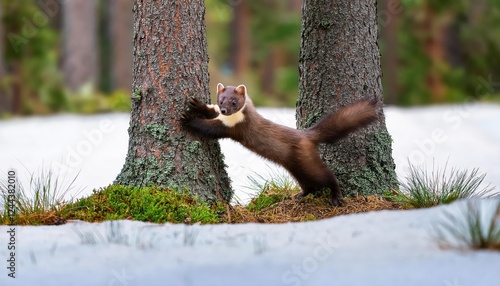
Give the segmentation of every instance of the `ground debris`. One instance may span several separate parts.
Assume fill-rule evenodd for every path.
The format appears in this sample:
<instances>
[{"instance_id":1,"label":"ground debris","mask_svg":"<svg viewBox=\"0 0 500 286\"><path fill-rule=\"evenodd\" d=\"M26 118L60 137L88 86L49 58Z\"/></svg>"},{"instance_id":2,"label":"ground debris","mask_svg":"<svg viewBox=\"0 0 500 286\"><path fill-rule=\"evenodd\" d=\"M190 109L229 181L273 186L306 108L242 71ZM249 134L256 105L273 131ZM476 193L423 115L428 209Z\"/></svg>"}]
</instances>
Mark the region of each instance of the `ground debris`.
<instances>
[{"instance_id":1,"label":"ground debris","mask_svg":"<svg viewBox=\"0 0 500 286\"><path fill-rule=\"evenodd\" d=\"M296 199L292 197L288 197L265 209L255 212L250 211L244 206L237 205L232 207L231 212L232 219L231 223L248 223L252 222L259 223L280 223L309 221L323 219L341 215L345 215L366 212L384 210L398 210L403 209L399 203L391 201L383 197L375 195L365 196L348 197L344 198L343 205L338 207L332 207L328 204L327 199L320 199L309 197L301 199Z\"/></svg>"}]
</instances>

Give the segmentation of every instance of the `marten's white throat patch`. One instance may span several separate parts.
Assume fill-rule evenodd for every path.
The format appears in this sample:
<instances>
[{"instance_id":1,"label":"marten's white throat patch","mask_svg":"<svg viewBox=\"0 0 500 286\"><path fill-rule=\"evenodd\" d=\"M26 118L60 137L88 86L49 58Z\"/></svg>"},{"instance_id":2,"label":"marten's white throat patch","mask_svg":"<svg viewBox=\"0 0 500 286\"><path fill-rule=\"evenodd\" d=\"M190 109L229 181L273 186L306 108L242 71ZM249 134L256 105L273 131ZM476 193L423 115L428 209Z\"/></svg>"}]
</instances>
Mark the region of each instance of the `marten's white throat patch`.
<instances>
[{"instance_id":1,"label":"marten's white throat patch","mask_svg":"<svg viewBox=\"0 0 500 286\"><path fill-rule=\"evenodd\" d=\"M233 114L228 116L222 114L219 109L219 114L216 120L220 120L225 126L230 128L233 127L239 123L245 120L245 116L243 112L243 111L245 107L244 105L240 110Z\"/></svg>"}]
</instances>

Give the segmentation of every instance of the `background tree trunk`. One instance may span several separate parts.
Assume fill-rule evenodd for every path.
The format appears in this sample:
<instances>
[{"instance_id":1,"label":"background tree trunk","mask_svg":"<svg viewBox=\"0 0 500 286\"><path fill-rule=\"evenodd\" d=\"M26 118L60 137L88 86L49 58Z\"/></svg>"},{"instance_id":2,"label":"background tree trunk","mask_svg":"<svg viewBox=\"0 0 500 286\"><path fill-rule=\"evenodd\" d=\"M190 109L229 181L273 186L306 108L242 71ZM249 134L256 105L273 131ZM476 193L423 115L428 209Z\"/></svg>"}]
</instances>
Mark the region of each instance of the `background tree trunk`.
<instances>
[{"instance_id":1,"label":"background tree trunk","mask_svg":"<svg viewBox=\"0 0 500 286\"><path fill-rule=\"evenodd\" d=\"M302 37L299 64L300 81L296 115L297 119L297 127L302 129L308 127L318 120L325 113L338 110L339 108L362 98L382 98L380 55L377 43L376 0L363 0L357 1L339 0L335 1L325 0L304 0L302 8ZM394 163L391 153L391 138L385 126L385 118L381 107L378 122L365 129L356 132L338 143L321 146L320 151L324 160L333 169L339 180L340 186L345 195L356 195L379 194L398 187Z\"/></svg>"},{"instance_id":2,"label":"background tree trunk","mask_svg":"<svg viewBox=\"0 0 500 286\"><path fill-rule=\"evenodd\" d=\"M10 99L5 88L6 87L1 84L2 79L5 75L5 55L4 44L5 46L4 39L4 28L2 18L3 20L3 8L1 4L0 5L0 117L5 113L10 111L10 108L11 104L9 99Z\"/></svg>"},{"instance_id":3,"label":"background tree trunk","mask_svg":"<svg viewBox=\"0 0 500 286\"><path fill-rule=\"evenodd\" d=\"M132 0L109 0L109 5L110 27L112 38L112 88L128 91L131 91L132 75L132 54L133 44L132 40L133 36L133 23Z\"/></svg>"},{"instance_id":4,"label":"background tree trunk","mask_svg":"<svg viewBox=\"0 0 500 286\"><path fill-rule=\"evenodd\" d=\"M134 55L132 105L131 118L129 130L129 146L125 164L115 183L138 186L157 185L181 190L186 187L200 198L209 201L220 199L228 201L233 196L218 142L214 140L209 140L186 133L181 129L180 120L181 115L187 108L187 99L194 96L209 103L208 53L207 49L204 0L184 1L170 1L134 0Z\"/></svg>"},{"instance_id":5,"label":"background tree trunk","mask_svg":"<svg viewBox=\"0 0 500 286\"><path fill-rule=\"evenodd\" d=\"M3 8L1 4L0 5L0 80L5 74L5 55L4 44L5 46L4 39L4 34L3 15ZM0 91L1 93L1 88Z\"/></svg>"},{"instance_id":6,"label":"background tree trunk","mask_svg":"<svg viewBox=\"0 0 500 286\"><path fill-rule=\"evenodd\" d=\"M83 85L89 83L95 87L97 82L99 71L98 65L97 22L97 4L96 0L63 0L63 68L66 82L70 89L75 90L79 88Z\"/></svg>"},{"instance_id":7,"label":"background tree trunk","mask_svg":"<svg viewBox=\"0 0 500 286\"><path fill-rule=\"evenodd\" d=\"M401 12L397 10L402 9L401 6L398 7L396 3L402 4L393 0L382 0L380 4L384 13L383 18L381 18L381 33L384 43L384 51L382 54L382 66L384 78L383 78L386 89L385 90L385 103L390 104L397 104L398 102L399 91L398 82L398 40L397 36L398 28L398 19Z\"/></svg>"},{"instance_id":8,"label":"background tree trunk","mask_svg":"<svg viewBox=\"0 0 500 286\"><path fill-rule=\"evenodd\" d=\"M445 45L446 33L449 21L444 17L435 11L433 9L427 0L423 9L422 21L421 26L424 36L422 41L423 49L427 55L431 65L427 72L426 79L426 83L431 95L432 102L437 103L441 103L445 102L445 97L448 89L444 81L443 74L441 70L446 61L446 47Z\"/></svg>"},{"instance_id":9,"label":"background tree trunk","mask_svg":"<svg viewBox=\"0 0 500 286\"><path fill-rule=\"evenodd\" d=\"M250 19L250 11L248 5L248 0L243 0L235 3L233 7L233 17L229 25L230 37L230 60L232 71L237 77L240 76L248 71L251 51L251 35L250 30L251 26Z\"/></svg>"}]
</instances>

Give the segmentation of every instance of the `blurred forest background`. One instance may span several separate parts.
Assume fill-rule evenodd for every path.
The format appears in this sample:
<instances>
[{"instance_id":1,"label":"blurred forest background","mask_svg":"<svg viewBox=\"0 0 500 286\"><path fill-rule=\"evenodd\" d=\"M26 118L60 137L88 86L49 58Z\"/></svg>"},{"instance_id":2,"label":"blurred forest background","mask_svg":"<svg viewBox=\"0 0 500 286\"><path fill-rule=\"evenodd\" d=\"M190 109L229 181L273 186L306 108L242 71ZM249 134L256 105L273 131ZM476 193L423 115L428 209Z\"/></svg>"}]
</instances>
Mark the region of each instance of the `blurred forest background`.
<instances>
[{"instance_id":1,"label":"blurred forest background","mask_svg":"<svg viewBox=\"0 0 500 286\"><path fill-rule=\"evenodd\" d=\"M73 112L88 113L129 110L131 98L133 25L132 0L0 0L0 116L5 117L14 115L47 114L55 112ZM500 101L500 0L378 0L378 9L385 103L403 106L478 100ZM294 106L298 95L301 0L206 0L206 17L210 62L211 90L219 82L234 85L242 83L247 85L256 104L272 106Z\"/></svg>"}]
</instances>

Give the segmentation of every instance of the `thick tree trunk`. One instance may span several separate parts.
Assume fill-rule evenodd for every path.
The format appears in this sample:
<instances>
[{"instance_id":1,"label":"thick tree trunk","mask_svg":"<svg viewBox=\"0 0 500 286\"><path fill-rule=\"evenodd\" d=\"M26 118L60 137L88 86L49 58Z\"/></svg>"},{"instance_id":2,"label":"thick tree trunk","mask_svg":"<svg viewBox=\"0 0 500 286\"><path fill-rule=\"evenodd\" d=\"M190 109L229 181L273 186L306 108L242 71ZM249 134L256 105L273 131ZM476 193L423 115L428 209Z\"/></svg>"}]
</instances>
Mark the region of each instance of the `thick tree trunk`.
<instances>
[{"instance_id":1,"label":"thick tree trunk","mask_svg":"<svg viewBox=\"0 0 500 286\"><path fill-rule=\"evenodd\" d=\"M302 37L299 64L300 81L299 88L299 99L297 103L297 127L301 129L308 127L318 120L325 113L337 110L341 107L363 98L376 98L382 101L380 54L377 43L376 0L363 0L357 1L339 0L335 1L325 0L304 0L302 8ZM391 138L385 126L385 118L381 107L378 121L367 128L356 132L337 143L321 146L320 151L324 159L338 177L341 188L345 195L356 195L379 194L398 187L395 172L395 166L391 153Z\"/></svg>"},{"instance_id":2,"label":"thick tree trunk","mask_svg":"<svg viewBox=\"0 0 500 286\"><path fill-rule=\"evenodd\" d=\"M131 91L132 75L132 54L133 44L132 40L133 36L133 23L132 0L108 0L111 28L110 26L112 42L112 88L128 91Z\"/></svg>"},{"instance_id":3,"label":"thick tree trunk","mask_svg":"<svg viewBox=\"0 0 500 286\"><path fill-rule=\"evenodd\" d=\"M195 97L209 103L209 82L204 0L184 1L170 1L134 0L134 53L132 108L129 132L129 146L125 164L115 183L139 186L155 185L182 190L186 188L206 201L224 200L229 201L232 195L228 178L218 142L201 138L185 132L181 127L180 118L187 105L188 98Z\"/></svg>"},{"instance_id":4,"label":"thick tree trunk","mask_svg":"<svg viewBox=\"0 0 500 286\"><path fill-rule=\"evenodd\" d=\"M97 4L96 0L63 0L63 7L63 67L66 82L70 89L75 90L86 84L92 84L95 88L98 78L98 69L97 20Z\"/></svg>"}]
</instances>

